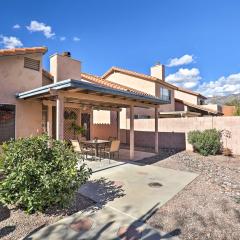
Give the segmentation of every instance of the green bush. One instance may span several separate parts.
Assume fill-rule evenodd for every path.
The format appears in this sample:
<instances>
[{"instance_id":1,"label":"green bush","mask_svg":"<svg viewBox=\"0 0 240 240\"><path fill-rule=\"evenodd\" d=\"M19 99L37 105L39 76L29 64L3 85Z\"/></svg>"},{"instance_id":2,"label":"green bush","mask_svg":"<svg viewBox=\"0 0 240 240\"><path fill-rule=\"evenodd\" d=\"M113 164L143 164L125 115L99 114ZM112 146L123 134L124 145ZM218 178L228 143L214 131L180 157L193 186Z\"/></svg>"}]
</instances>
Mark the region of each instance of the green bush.
<instances>
[{"instance_id":1,"label":"green bush","mask_svg":"<svg viewBox=\"0 0 240 240\"><path fill-rule=\"evenodd\" d=\"M53 206L58 206L62 207L67 205L71 200L75 192L81 184L85 183L92 171L83 164L78 170L77 167L78 157L71 147L65 142L53 140L52 141L51 147L49 147L49 138L45 135L41 136L25 138L14 141L12 140L3 145L3 156L4 161L3 168L5 178L0 184L0 202L7 204L14 204L24 209L28 212L43 211L47 208Z\"/></svg>"},{"instance_id":2,"label":"green bush","mask_svg":"<svg viewBox=\"0 0 240 240\"><path fill-rule=\"evenodd\" d=\"M194 150L195 150L200 153L200 154L205 156L210 155L216 155L221 149L221 133L215 129L207 129L202 132L198 131L192 131L188 133L188 142L193 145Z\"/></svg>"}]
</instances>

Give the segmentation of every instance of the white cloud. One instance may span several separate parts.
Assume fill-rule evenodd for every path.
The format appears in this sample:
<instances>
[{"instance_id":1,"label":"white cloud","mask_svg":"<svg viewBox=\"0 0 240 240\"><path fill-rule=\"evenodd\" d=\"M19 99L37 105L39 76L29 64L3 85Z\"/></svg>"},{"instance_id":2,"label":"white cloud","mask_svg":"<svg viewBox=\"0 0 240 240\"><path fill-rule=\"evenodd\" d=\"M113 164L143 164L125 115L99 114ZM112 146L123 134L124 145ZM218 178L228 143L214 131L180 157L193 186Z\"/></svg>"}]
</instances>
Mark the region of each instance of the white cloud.
<instances>
[{"instance_id":1,"label":"white cloud","mask_svg":"<svg viewBox=\"0 0 240 240\"><path fill-rule=\"evenodd\" d=\"M51 37L55 36L55 34L52 30L51 26L46 25L45 23L41 23L37 21L31 21L30 25L25 27L31 32L43 32L44 36L47 38L53 38Z\"/></svg>"},{"instance_id":2,"label":"white cloud","mask_svg":"<svg viewBox=\"0 0 240 240\"><path fill-rule=\"evenodd\" d=\"M166 77L166 81L172 83L177 84L175 85L181 86L187 88L192 88L196 87L201 79L200 73L199 69L195 68L190 69L184 68L180 68L176 73L170 74Z\"/></svg>"},{"instance_id":3,"label":"white cloud","mask_svg":"<svg viewBox=\"0 0 240 240\"><path fill-rule=\"evenodd\" d=\"M199 91L205 95L210 97L213 96L222 96L232 94L239 94L240 92L240 73L234 73L236 74L231 74L228 76L227 77L223 76L216 80L201 84L198 89L198 91Z\"/></svg>"},{"instance_id":4,"label":"white cloud","mask_svg":"<svg viewBox=\"0 0 240 240\"><path fill-rule=\"evenodd\" d=\"M18 24L15 24L13 27L13 29L18 29L22 27Z\"/></svg>"},{"instance_id":5,"label":"white cloud","mask_svg":"<svg viewBox=\"0 0 240 240\"><path fill-rule=\"evenodd\" d=\"M6 36L0 35L0 45L1 43L4 47L5 48L9 48L7 49L13 48L22 47L23 45L21 41L19 41L21 40L17 38L12 36L8 37Z\"/></svg>"},{"instance_id":6,"label":"white cloud","mask_svg":"<svg viewBox=\"0 0 240 240\"><path fill-rule=\"evenodd\" d=\"M170 59L169 64L166 66L171 67L183 65L186 65L192 63L194 60L193 55L190 55L186 54L179 58L176 58Z\"/></svg>"},{"instance_id":7,"label":"white cloud","mask_svg":"<svg viewBox=\"0 0 240 240\"><path fill-rule=\"evenodd\" d=\"M77 42L80 41L80 38L76 37L73 37L73 41Z\"/></svg>"},{"instance_id":8,"label":"white cloud","mask_svg":"<svg viewBox=\"0 0 240 240\"><path fill-rule=\"evenodd\" d=\"M67 39L65 38L67 37L63 36L59 38L61 42L62 41L65 41Z\"/></svg>"}]
</instances>

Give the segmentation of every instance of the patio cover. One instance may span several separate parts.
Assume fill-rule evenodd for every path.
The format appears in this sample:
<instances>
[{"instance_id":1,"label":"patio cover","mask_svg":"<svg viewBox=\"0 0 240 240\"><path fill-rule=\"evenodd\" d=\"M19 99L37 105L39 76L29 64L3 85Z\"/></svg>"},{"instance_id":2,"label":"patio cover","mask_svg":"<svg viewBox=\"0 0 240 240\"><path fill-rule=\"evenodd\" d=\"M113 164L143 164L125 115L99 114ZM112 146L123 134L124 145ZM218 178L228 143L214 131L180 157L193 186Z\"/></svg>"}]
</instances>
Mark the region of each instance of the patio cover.
<instances>
[{"instance_id":1,"label":"patio cover","mask_svg":"<svg viewBox=\"0 0 240 240\"><path fill-rule=\"evenodd\" d=\"M74 98L79 99L80 95L78 96L76 95L80 93L89 95L87 100L91 101L91 95L95 95L109 97L109 105L116 105L124 107L125 106L129 106L129 101L133 101L134 105L143 107L147 106L150 107L156 105L164 104L168 104L169 102L156 97L151 95L142 94L139 92L135 92L128 90L123 90L107 87L102 86L95 84L87 82L88 81L68 79L51 84L41 87L33 89L29 91L19 93L15 96L19 99L52 99L54 95L58 95L60 93L65 94L66 98L69 99ZM107 102L106 99L102 98L102 103ZM115 99L121 100L116 103ZM101 98L99 99L95 99L95 101L100 100L101 103Z\"/></svg>"},{"instance_id":2,"label":"patio cover","mask_svg":"<svg viewBox=\"0 0 240 240\"><path fill-rule=\"evenodd\" d=\"M64 134L63 127L64 119L64 106L73 106L77 107L86 106L90 106L94 109L113 110L117 110L121 108L130 108L130 159L134 159L134 107L153 108L155 109L155 152L158 152L158 107L162 104L168 104L169 102L149 94L133 89L126 88L122 85L107 86L91 83L85 80L80 80L68 79L37 88L24 92L19 93L15 96L19 99L27 100L28 99L34 99L40 101L49 106L52 104L56 104L56 138L62 141ZM52 122L52 111L50 107L48 107L48 116ZM51 129L47 132L51 133ZM48 124L50 128L51 124Z\"/></svg>"}]
</instances>

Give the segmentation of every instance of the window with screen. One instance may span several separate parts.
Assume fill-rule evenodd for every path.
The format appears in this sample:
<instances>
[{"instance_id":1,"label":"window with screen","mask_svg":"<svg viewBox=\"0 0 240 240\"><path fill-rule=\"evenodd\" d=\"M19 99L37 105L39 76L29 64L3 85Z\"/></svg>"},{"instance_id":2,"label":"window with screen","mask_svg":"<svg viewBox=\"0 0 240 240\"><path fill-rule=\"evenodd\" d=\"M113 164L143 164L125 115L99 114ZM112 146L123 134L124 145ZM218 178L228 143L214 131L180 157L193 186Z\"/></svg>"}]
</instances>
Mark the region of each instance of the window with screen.
<instances>
[{"instance_id":1,"label":"window with screen","mask_svg":"<svg viewBox=\"0 0 240 240\"><path fill-rule=\"evenodd\" d=\"M165 101L171 101L171 90L161 87L160 88L160 98Z\"/></svg>"},{"instance_id":2,"label":"window with screen","mask_svg":"<svg viewBox=\"0 0 240 240\"><path fill-rule=\"evenodd\" d=\"M4 104L0 104L0 144L13 138L14 140L15 138L15 106L13 105Z\"/></svg>"}]
</instances>

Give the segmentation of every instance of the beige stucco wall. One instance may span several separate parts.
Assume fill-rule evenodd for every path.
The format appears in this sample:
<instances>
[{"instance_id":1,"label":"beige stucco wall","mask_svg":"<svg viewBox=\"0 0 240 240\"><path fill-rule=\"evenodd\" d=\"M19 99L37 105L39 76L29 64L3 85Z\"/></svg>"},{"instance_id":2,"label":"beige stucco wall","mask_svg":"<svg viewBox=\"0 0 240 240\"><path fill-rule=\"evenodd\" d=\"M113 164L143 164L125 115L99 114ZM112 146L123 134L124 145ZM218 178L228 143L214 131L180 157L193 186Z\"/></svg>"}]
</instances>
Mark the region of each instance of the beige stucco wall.
<instances>
[{"instance_id":1,"label":"beige stucco wall","mask_svg":"<svg viewBox=\"0 0 240 240\"><path fill-rule=\"evenodd\" d=\"M93 124L110 124L111 122L111 111L107 110L93 110Z\"/></svg>"},{"instance_id":2,"label":"beige stucco wall","mask_svg":"<svg viewBox=\"0 0 240 240\"><path fill-rule=\"evenodd\" d=\"M127 86L150 94L159 97L160 95L160 87L163 87L172 90L171 99L171 104L165 104L160 106L160 111L174 111L175 106L174 97L174 91L171 89L162 85L161 84L159 80L159 82L144 80L144 79L117 72L113 72L115 73L110 74L106 79L112 82L113 82ZM135 110L136 114L142 114L143 112L140 108L136 108ZM143 109L146 110L146 115L153 115L153 110L148 111L150 110Z\"/></svg>"},{"instance_id":3,"label":"beige stucco wall","mask_svg":"<svg viewBox=\"0 0 240 240\"><path fill-rule=\"evenodd\" d=\"M127 86L150 94L159 97L160 95L160 88L161 86L170 90L171 90L171 104L167 104L161 105L159 107L159 111L174 111L175 109L174 91L160 84L152 81L148 81L141 78L134 77L129 75L117 72L110 74L106 79L112 82L113 82ZM154 116L154 109L152 108L148 109L146 108L135 107L134 110L134 114L145 115L149 116L153 118ZM121 129L126 123L126 121L129 117L129 110L127 109L123 109L120 114L120 123ZM124 138L124 133L123 136Z\"/></svg>"},{"instance_id":4,"label":"beige stucco wall","mask_svg":"<svg viewBox=\"0 0 240 240\"><path fill-rule=\"evenodd\" d=\"M97 137L100 139L106 139L106 140L110 137L117 137L117 114L115 111L111 111L110 114L110 119L109 119L104 119L107 120L106 122L110 120L110 121L109 125L108 123L100 123L97 124L93 122L92 128L92 136L93 138ZM95 117L97 117L96 114ZM96 120L95 122L97 122Z\"/></svg>"},{"instance_id":5,"label":"beige stucco wall","mask_svg":"<svg viewBox=\"0 0 240 240\"><path fill-rule=\"evenodd\" d=\"M131 76L117 72L113 72L115 73L110 74L106 79L112 82L118 83L132 88L136 89L140 91L143 91L152 95L155 95L155 82L151 81L147 81L136 77Z\"/></svg>"},{"instance_id":6,"label":"beige stucco wall","mask_svg":"<svg viewBox=\"0 0 240 240\"><path fill-rule=\"evenodd\" d=\"M41 103L37 102L18 100L15 98L16 93L21 92L32 89L38 87L42 86L42 66L40 67L40 71L31 70L31 69L24 68L24 56L10 56L6 57L0 57L0 87L1 85L0 94L0 104L12 104L16 106L16 128L15 137L23 137L31 135L35 135L41 133L42 106ZM41 61L42 54L29 54L25 56Z\"/></svg>"},{"instance_id":7,"label":"beige stucco wall","mask_svg":"<svg viewBox=\"0 0 240 240\"><path fill-rule=\"evenodd\" d=\"M168 147L172 148L177 146L177 148L183 146L184 143L187 150L192 150L192 147L187 142L186 136L189 131L196 130L202 130L215 128L219 130L223 130L225 129L230 131L232 136L228 141L228 146L233 152L233 154L240 155L240 117L213 117L210 116L206 117L179 118L164 118L158 120L159 128L159 147ZM134 120L136 135L135 140L135 144L138 145L144 144L144 146L154 147L154 119L143 119L139 120ZM122 141L124 141L124 137L126 138L126 142L128 142L129 121L127 121L127 128L122 130ZM226 147L225 140L223 145Z\"/></svg>"},{"instance_id":8,"label":"beige stucco wall","mask_svg":"<svg viewBox=\"0 0 240 240\"><path fill-rule=\"evenodd\" d=\"M217 111L222 112L222 108L221 105L215 104L205 104L207 105L202 105L203 107L214 110L215 111Z\"/></svg>"},{"instance_id":9,"label":"beige stucco wall","mask_svg":"<svg viewBox=\"0 0 240 240\"><path fill-rule=\"evenodd\" d=\"M26 137L31 136L38 135L42 133L42 104L38 102L30 101L22 101L22 100L16 103L16 138L21 137Z\"/></svg>"},{"instance_id":10,"label":"beige stucco wall","mask_svg":"<svg viewBox=\"0 0 240 240\"><path fill-rule=\"evenodd\" d=\"M159 79L163 81L165 81L165 66L161 64L157 64L153 66L150 69L150 75Z\"/></svg>"},{"instance_id":11,"label":"beige stucco wall","mask_svg":"<svg viewBox=\"0 0 240 240\"><path fill-rule=\"evenodd\" d=\"M57 54L55 54L50 57L50 72L54 77L54 81L59 81L69 79L81 80L81 62L70 57L64 56Z\"/></svg>"},{"instance_id":12,"label":"beige stucco wall","mask_svg":"<svg viewBox=\"0 0 240 240\"><path fill-rule=\"evenodd\" d=\"M175 90L175 98L185 101L190 103L195 104L197 105L198 103L198 97L194 95L187 93L181 91Z\"/></svg>"}]
</instances>

